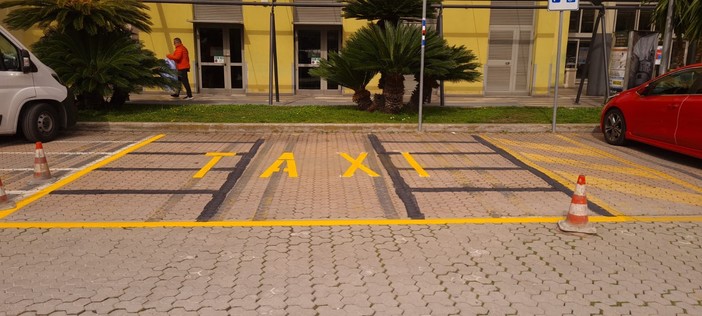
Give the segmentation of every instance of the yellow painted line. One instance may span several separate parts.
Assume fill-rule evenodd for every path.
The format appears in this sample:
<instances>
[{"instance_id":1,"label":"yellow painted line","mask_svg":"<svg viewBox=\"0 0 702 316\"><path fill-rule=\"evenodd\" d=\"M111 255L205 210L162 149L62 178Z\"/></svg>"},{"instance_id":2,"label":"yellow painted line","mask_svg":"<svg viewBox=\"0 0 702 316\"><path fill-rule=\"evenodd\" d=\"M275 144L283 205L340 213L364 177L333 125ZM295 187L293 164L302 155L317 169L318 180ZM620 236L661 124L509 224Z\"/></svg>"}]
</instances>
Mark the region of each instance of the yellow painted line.
<instances>
[{"instance_id":1,"label":"yellow painted line","mask_svg":"<svg viewBox=\"0 0 702 316\"><path fill-rule=\"evenodd\" d=\"M362 164L367 156L368 152L361 152L357 158L355 159L344 152L340 152L339 155L351 163L351 165L344 173L341 177L352 177L355 173L355 171L359 169L363 171L367 174L372 177L377 177L381 176L366 166Z\"/></svg>"},{"instance_id":2,"label":"yellow painted line","mask_svg":"<svg viewBox=\"0 0 702 316\"><path fill-rule=\"evenodd\" d=\"M204 155L214 157L193 176L193 178L203 178L207 172L219 162L222 158L223 157L227 156L228 157L232 157L236 155L236 153L227 153L213 152L209 152Z\"/></svg>"},{"instance_id":3,"label":"yellow painted line","mask_svg":"<svg viewBox=\"0 0 702 316\"><path fill-rule=\"evenodd\" d=\"M148 144L165 136L164 134L160 134L133 145L111 156L101 160L57 182L22 200L16 202L16 207L6 210L0 212L0 219L3 219L27 205L64 186L97 169L106 165Z\"/></svg>"},{"instance_id":4,"label":"yellow painted line","mask_svg":"<svg viewBox=\"0 0 702 316\"><path fill-rule=\"evenodd\" d=\"M281 220L259 221L217 221L207 222L185 221L155 222L0 222L0 229L7 229L14 228L18 229L35 228L47 229L52 228L154 228L165 227L278 227L303 226L307 227L318 226L377 226L410 225L487 224L534 224L555 223L564 219L564 217L507 217L505 218L454 218L413 220L409 219L353 219L331 220ZM618 217L590 216L589 221L595 223L642 222L702 222L702 216L632 216Z\"/></svg>"},{"instance_id":5,"label":"yellow painted line","mask_svg":"<svg viewBox=\"0 0 702 316\"><path fill-rule=\"evenodd\" d=\"M679 185L697 192L702 194L702 187L693 184L679 179L675 177L669 175L661 171L645 166L635 163L631 161L598 149L594 147L588 146L581 144L574 140L562 135L557 135L557 137L581 147L586 147L593 151L597 156L606 157L615 160L633 167L639 169L644 170L660 178Z\"/></svg>"},{"instance_id":6,"label":"yellow painted line","mask_svg":"<svg viewBox=\"0 0 702 316\"><path fill-rule=\"evenodd\" d=\"M584 156L599 157L599 154L578 147L562 146L547 144L533 143L517 141L505 139L498 139L505 145L507 145L539 150L546 151L557 152L567 154L571 154Z\"/></svg>"},{"instance_id":7,"label":"yellow painted line","mask_svg":"<svg viewBox=\"0 0 702 316\"><path fill-rule=\"evenodd\" d=\"M581 168L593 170L604 171L610 173L619 173L629 175L633 175L646 178L657 179L658 177L647 172L634 167L625 167L610 165L589 163L580 160L561 158L537 154L524 153L523 155L532 161L541 162L571 166L577 166Z\"/></svg>"},{"instance_id":8,"label":"yellow painted line","mask_svg":"<svg viewBox=\"0 0 702 316\"><path fill-rule=\"evenodd\" d=\"M698 206L702 207L702 195L696 193L684 192L676 190L663 188L652 186L613 180L591 176L587 176L587 184L595 186L600 189L619 192L651 199ZM558 172L562 175L569 178L577 178L579 175L565 172Z\"/></svg>"},{"instance_id":9,"label":"yellow painted line","mask_svg":"<svg viewBox=\"0 0 702 316\"><path fill-rule=\"evenodd\" d=\"M401 152L402 155L406 160L414 169L417 172L420 177L429 177L429 175L413 157L409 152Z\"/></svg>"},{"instance_id":10,"label":"yellow painted line","mask_svg":"<svg viewBox=\"0 0 702 316\"><path fill-rule=\"evenodd\" d=\"M528 159L523 155L515 151L508 148L506 144L511 144L515 146L521 146L519 142L503 140L504 139L497 139L484 135L480 135L482 137L524 163L529 166L541 172L550 178L566 187L574 187L574 183L577 178L570 180L566 179L558 174L553 172L550 170L542 167ZM587 199L597 204L612 215L619 216L626 216L626 215L618 211L608 204L596 197L591 196Z\"/></svg>"}]
</instances>

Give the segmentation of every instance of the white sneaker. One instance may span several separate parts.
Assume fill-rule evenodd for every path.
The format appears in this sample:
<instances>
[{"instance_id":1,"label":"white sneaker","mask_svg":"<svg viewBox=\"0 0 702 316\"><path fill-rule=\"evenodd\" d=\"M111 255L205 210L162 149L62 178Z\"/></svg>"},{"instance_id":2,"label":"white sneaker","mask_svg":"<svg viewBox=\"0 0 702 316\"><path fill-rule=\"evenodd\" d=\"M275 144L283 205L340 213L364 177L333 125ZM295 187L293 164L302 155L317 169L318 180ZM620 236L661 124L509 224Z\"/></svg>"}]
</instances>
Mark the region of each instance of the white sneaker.
<instances>
[{"instance_id":1,"label":"white sneaker","mask_svg":"<svg viewBox=\"0 0 702 316\"><path fill-rule=\"evenodd\" d=\"M191 100L195 99L191 96L187 96L182 99L186 100Z\"/></svg>"}]
</instances>

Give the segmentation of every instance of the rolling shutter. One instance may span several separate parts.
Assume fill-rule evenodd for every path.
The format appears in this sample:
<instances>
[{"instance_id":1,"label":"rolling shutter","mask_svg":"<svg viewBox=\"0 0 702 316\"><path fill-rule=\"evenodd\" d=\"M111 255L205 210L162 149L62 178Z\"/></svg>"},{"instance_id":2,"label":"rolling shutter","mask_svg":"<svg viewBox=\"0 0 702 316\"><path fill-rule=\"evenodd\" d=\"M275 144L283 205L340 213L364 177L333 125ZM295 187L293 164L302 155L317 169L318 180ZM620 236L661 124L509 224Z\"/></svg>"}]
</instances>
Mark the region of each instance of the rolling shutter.
<instances>
[{"instance_id":1,"label":"rolling shutter","mask_svg":"<svg viewBox=\"0 0 702 316\"><path fill-rule=\"evenodd\" d=\"M294 7L294 24L301 25L342 25L341 7ZM333 4L338 2L331 0L294 0L294 3L299 4Z\"/></svg>"},{"instance_id":2,"label":"rolling shutter","mask_svg":"<svg viewBox=\"0 0 702 316\"><path fill-rule=\"evenodd\" d=\"M233 4L229 5L214 5L194 4L194 22L199 23L228 23L243 24L243 19L242 6ZM231 3L242 2L240 1L229 1Z\"/></svg>"}]
</instances>

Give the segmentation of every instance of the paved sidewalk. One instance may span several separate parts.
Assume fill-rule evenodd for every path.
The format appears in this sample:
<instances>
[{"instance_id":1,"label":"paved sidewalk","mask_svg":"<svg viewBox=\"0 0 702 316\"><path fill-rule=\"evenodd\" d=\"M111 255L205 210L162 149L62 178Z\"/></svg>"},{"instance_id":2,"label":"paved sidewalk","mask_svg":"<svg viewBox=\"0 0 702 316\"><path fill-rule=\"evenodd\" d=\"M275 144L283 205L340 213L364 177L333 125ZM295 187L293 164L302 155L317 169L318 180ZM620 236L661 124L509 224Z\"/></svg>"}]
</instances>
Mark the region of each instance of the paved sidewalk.
<instances>
[{"instance_id":1,"label":"paved sidewalk","mask_svg":"<svg viewBox=\"0 0 702 316\"><path fill-rule=\"evenodd\" d=\"M384 315L702 315L702 230L699 223L614 223L600 225L598 236L575 236L557 232L555 225L533 224L475 225L217 228L87 229L1 229L0 315Z\"/></svg>"},{"instance_id":2,"label":"paved sidewalk","mask_svg":"<svg viewBox=\"0 0 702 316\"><path fill-rule=\"evenodd\" d=\"M13 200L43 193L17 210L0 212L0 315L702 315L702 174L697 160L644 146L616 147L605 145L599 133L347 132L168 132L158 136L155 127L138 131L75 131L44 145L56 182L44 184L32 183L33 144L10 139L0 146L0 176ZM598 232L595 236L559 232L554 221L563 219L569 205L575 178L582 172L588 175L588 198L592 212L605 216L591 217ZM238 153L222 157L201 179L193 176L213 159L205 153ZM463 220L453 224L430 222L448 218ZM417 165L431 176L424 178Z\"/></svg>"}]
</instances>

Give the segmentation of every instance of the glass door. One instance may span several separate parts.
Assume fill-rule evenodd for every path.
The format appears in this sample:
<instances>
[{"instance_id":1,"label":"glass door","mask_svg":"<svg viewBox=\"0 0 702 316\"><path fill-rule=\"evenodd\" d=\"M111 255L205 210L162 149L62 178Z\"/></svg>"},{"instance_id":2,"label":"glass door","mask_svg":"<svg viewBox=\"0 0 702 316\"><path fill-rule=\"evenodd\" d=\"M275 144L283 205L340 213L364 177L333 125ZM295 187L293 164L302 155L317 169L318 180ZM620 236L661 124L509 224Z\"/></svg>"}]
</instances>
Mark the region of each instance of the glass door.
<instances>
[{"instance_id":1,"label":"glass door","mask_svg":"<svg viewBox=\"0 0 702 316\"><path fill-rule=\"evenodd\" d=\"M318 30L320 29L310 30L302 29L296 31L297 47L297 61L296 65L297 81L297 91L340 91L340 87L337 83L329 81L313 76L309 72L318 66L321 58L327 58L330 51L338 51L340 46L340 30Z\"/></svg>"},{"instance_id":2,"label":"glass door","mask_svg":"<svg viewBox=\"0 0 702 316\"><path fill-rule=\"evenodd\" d=\"M209 92L213 93L222 92L228 92L239 89L243 90L244 84L242 41L242 29L239 27L206 27L202 26L198 28L198 42L200 83L200 87L203 92Z\"/></svg>"}]
</instances>

